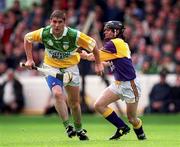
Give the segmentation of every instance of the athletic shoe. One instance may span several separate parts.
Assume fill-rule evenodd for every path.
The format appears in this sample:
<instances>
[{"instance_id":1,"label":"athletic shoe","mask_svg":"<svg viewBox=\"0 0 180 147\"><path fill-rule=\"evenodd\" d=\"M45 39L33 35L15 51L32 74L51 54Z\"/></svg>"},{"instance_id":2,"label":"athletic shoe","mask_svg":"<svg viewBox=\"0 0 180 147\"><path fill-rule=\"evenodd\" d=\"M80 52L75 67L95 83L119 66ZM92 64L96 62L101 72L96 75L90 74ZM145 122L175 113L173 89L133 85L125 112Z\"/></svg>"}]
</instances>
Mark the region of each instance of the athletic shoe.
<instances>
[{"instance_id":1,"label":"athletic shoe","mask_svg":"<svg viewBox=\"0 0 180 147\"><path fill-rule=\"evenodd\" d=\"M134 129L134 131L138 139L139 140L143 140L147 139L143 130L142 126L138 129Z\"/></svg>"},{"instance_id":2,"label":"athletic shoe","mask_svg":"<svg viewBox=\"0 0 180 147\"><path fill-rule=\"evenodd\" d=\"M66 84L67 84L72 81L72 78L73 76L71 72L66 71L63 75L63 83Z\"/></svg>"},{"instance_id":3,"label":"athletic shoe","mask_svg":"<svg viewBox=\"0 0 180 147\"><path fill-rule=\"evenodd\" d=\"M144 133L143 134L137 135L138 140L146 140L147 139Z\"/></svg>"},{"instance_id":4,"label":"athletic shoe","mask_svg":"<svg viewBox=\"0 0 180 147\"><path fill-rule=\"evenodd\" d=\"M111 138L108 139L110 140L116 140L120 138L122 136L130 132L130 128L127 126L126 126L122 128L118 128L115 133Z\"/></svg>"},{"instance_id":5,"label":"athletic shoe","mask_svg":"<svg viewBox=\"0 0 180 147\"><path fill-rule=\"evenodd\" d=\"M73 127L74 126L69 125L66 129L66 134L67 132L68 137L72 138L72 137L76 136L76 132Z\"/></svg>"},{"instance_id":6,"label":"athletic shoe","mask_svg":"<svg viewBox=\"0 0 180 147\"><path fill-rule=\"evenodd\" d=\"M85 129L81 129L83 130L77 131L77 136L78 136L80 140L89 140L88 136L86 135L87 131Z\"/></svg>"}]
</instances>

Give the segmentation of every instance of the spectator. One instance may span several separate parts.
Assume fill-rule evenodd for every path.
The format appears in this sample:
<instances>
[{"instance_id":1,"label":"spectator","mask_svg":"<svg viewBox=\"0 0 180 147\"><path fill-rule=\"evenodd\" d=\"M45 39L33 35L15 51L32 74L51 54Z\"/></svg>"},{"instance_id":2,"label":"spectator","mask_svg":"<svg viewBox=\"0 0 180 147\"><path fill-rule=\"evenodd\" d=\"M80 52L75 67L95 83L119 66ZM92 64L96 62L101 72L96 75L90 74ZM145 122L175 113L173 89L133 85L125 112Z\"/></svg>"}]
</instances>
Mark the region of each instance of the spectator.
<instances>
[{"instance_id":1,"label":"spectator","mask_svg":"<svg viewBox=\"0 0 180 147\"><path fill-rule=\"evenodd\" d=\"M17 114L21 112L22 112L24 106L24 102L23 87L19 80L15 78L14 71L12 69L8 69L10 70L7 70L7 78L0 86L0 90L1 90L0 94L2 109L1 108L2 113L8 113Z\"/></svg>"},{"instance_id":2,"label":"spectator","mask_svg":"<svg viewBox=\"0 0 180 147\"><path fill-rule=\"evenodd\" d=\"M11 10L15 15L17 22L17 23L21 21L22 17L22 15L21 4L19 0L14 0L13 5L12 4Z\"/></svg>"},{"instance_id":3,"label":"spectator","mask_svg":"<svg viewBox=\"0 0 180 147\"><path fill-rule=\"evenodd\" d=\"M3 12L5 9L6 1L5 0L1 0L0 3L0 12Z\"/></svg>"},{"instance_id":4,"label":"spectator","mask_svg":"<svg viewBox=\"0 0 180 147\"><path fill-rule=\"evenodd\" d=\"M171 112L180 112L180 75L177 75L175 84L172 88L172 96L170 102L171 102L169 106L170 113Z\"/></svg>"},{"instance_id":5,"label":"spectator","mask_svg":"<svg viewBox=\"0 0 180 147\"><path fill-rule=\"evenodd\" d=\"M118 8L117 1L115 0L107 0L105 9L104 10L105 14L106 18L105 16L105 21L114 20L118 20L123 21L124 19L124 15L123 11L120 10L120 8ZM109 13L110 12L112 13Z\"/></svg>"},{"instance_id":6,"label":"spectator","mask_svg":"<svg viewBox=\"0 0 180 147\"><path fill-rule=\"evenodd\" d=\"M171 95L171 89L170 85L166 82L167 71L166 69L162 69L160 73L160 81L152 87L152 89L149 96L150 100L150 112L153 113L164 113L168 112L168 103L170 99Z\"/></svg>"}]
</instances>

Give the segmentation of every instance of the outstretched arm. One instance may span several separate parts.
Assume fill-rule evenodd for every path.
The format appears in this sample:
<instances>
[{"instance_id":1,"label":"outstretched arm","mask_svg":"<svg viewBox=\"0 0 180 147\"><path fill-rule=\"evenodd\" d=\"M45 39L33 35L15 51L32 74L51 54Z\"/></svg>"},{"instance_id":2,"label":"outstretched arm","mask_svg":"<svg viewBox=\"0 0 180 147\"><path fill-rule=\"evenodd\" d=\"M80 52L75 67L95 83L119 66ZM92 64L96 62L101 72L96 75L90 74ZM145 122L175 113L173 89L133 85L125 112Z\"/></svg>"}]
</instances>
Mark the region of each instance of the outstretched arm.
<instances>
[{"instance_id":1,"label":"outstretched arm","mask_svg":"<svg viewBox=\"0 0 180 147\"><path fill-rule=\"evenodd\" d=\"M99 75L101 75L104 69L104 67L101 61L100 62L99 51L94 49L93 52L94 53L87 53L85 50L81 50L81 52L79 52L81 58L89 61L95 61L95 69Z\"/></svg>"},{"instance_id":2,"label":"outstretched arm","mask_svg":"<svg viewBox=\"0 0 180 147\"><path fill-rule=\"evenodd\" d=\"M80 50L82 51L78 53L80 53L80 57L85 60L92 61L96 60L95 59L93 53L88 53L84 50ZM102 63L104 67L110 66L110 62L106 61L108 62L103 61Z\"/></svg>"},{"instance_id":3,"label":"outstretched arm","mask_svg":"<svg viewBox=\"0 0 180 147\"><path fill-rule=\"evenodd\" d=\"M99 49L98 51L96 44L97 45L95 40L92 38L83 33L79 32L78 31L79 35L78 35L79 37L77 41L77 44L78 46L83 48L90 52L92 52L94 57L95 65L95 70L98 75L101 75L104 69L100 59L99 53Z\"/></svg>"},{"instance_id":4,"label":"outstretched arm","mask_svg":"<svg viewBox=\"0 0 180 147\"><path fill-rule=\"evenodd\" d=\"M93 53L88 53L84 50L82 50L80 54L80 57L85 60L91 61L95 61L95 59Z\"/></svg>"}]
</instances>

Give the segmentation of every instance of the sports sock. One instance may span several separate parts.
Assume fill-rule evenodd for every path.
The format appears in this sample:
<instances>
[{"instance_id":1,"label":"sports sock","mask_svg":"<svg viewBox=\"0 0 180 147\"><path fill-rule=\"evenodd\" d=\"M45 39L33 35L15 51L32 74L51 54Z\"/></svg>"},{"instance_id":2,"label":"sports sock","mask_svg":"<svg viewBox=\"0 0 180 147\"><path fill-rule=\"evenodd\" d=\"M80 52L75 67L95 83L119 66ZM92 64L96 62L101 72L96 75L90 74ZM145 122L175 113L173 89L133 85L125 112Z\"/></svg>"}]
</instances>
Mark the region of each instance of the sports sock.
<instances>
[{"instance_id":1,"label":"sports sock","mask_svg":"<svg viewBox=\"0 0 180 147\"><path fill-rule=\"evenodd\" d=\"M80 131L82 128L82 124L80 124L74 123L75 129L76 131Z\"/></svg>"},{"instance_id":2,"label":"sports sock","mask_svg":"<svg viewBox=\"0 0 180 147\"><path fill-rule=\"evenodd\" d=\"M141 119L137 118L139 119L139 124L137 126L133 126L134 132L135 132L137 136L143 134L144 134L143 128L142 127L142 123Z\"/></svg>"},{"instance_id":3,"label":"sports sock","mask_svg":"<svg viewBox=\"0 0 180 147\"><path fill-rule=\"evenodd\" d=\"M69 120L65 120L67 121L63 121L63 124L66 129L70 124Z\"/></svg>"},{"instance_id":4,"label":"sports sock","mask_svg":"<svg viewBox=\"0 0 180 147\"><path fill-rule=\"evenodd\" d=\"M118 128L123 128L121 127L127 126L121 118L117 116L117 114L110 108L108 108L103 114L103 115L105 118L107 120L111 123Z\"/></svg>"},{"instance_id":5,"label":"sports sock","mask_svg":"<svg viewBox=\"0 0 180 147\"><path fill-rule=\"evenodd\" d=\"M136 118L140 121L139 122L136 126L133 126L134 129L139 129L142 125L142 120L140 118Z\"/></svg>"},{"instance_id":6,"label":"sports sock","mask_svg":"<svg viewBox=\"0 0 180 147\"><path fill-rule=\"evenodd\" d=\"M140 128L136 129L134 127L134 131L136 134L138 136L142 134L144 134L144 132L142 126Z\"/></svg>"}]
</instances>

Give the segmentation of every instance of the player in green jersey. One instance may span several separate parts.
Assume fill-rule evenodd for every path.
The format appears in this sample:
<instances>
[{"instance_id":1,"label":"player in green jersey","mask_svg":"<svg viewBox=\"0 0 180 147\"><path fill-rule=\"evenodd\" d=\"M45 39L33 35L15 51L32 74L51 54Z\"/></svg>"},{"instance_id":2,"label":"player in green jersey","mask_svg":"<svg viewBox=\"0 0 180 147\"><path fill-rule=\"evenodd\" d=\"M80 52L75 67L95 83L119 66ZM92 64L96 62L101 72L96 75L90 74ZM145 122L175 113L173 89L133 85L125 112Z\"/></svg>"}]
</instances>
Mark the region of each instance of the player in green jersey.
<instances>
[{"instance_id":1,"label":"player in green jersey","mask_svg":"<svg viewBox=\"0 0 180 147\"><path fill-rule=\"evenodd\" d=\"M79 31L66 26L65 21L66 17L64 12L59 10L55 10L50 17L50 25L46 27L42 28L26 34L24 40L24 46L27 58L25 65L31 68L35 64L33 59L32 50L32 46L33 42L39 42L43 43L45 47L45 51L43 67L53 71L58 71L59 73L63 73L67 71L72 73L73 77L71 82L66 85L63 84L63 82L51 76L47 75L46 80L48 85L56 99L55 106L58 113L61 118L66 129L66 131L69 137L78 136L80 140L89 140L86 134L86 130L82 128L81 117L80 98L79 94L80 88L79 89L80 79L79 70L77 65L80 60L80 56L77 51L79 46L93 53L95 58L95 70L98 75L101 75L103 71L103 66L99 58L99 53L97 49L95 40ZM70 107L74 122L74 127L69 121L68 110L66 102L68 102L69 107ZM67 97L64 91L63 86L66 90L68 95Z\"/></svg>"}]
</instances>

